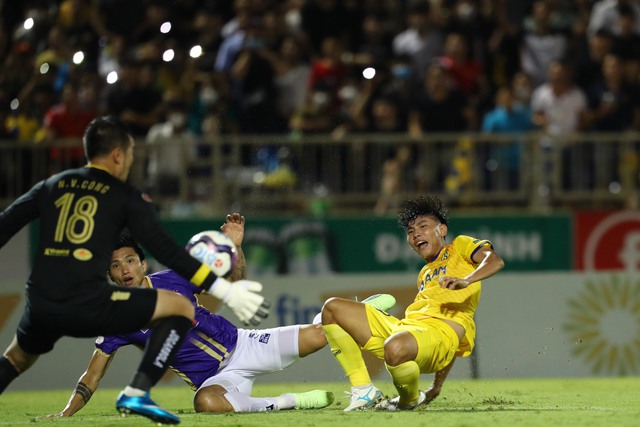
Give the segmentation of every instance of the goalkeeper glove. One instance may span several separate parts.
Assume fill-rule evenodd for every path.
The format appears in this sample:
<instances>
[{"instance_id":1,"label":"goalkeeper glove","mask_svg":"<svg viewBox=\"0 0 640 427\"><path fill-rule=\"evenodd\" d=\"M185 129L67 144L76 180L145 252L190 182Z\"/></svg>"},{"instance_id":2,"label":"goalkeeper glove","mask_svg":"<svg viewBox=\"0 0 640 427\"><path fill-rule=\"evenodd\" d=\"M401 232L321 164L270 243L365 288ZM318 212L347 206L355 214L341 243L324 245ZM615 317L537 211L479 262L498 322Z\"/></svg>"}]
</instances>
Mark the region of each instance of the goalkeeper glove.
<instances>
[{"instance_id":1,"label":"goalkeeper glove","mask_svg":"<svg viewBox=\"0 0 640 427\"><path fill-rule=\"evenodd\" d=\"M207 292L213 296L219 299L228 306L241 321L246 325L259 325L262 320L268 316L270 304L259 292L262 291L262 284L258 282L247 280L239 280L234 282L230 282L222 277L218 277Z\"/></svg>"}]
</instances>

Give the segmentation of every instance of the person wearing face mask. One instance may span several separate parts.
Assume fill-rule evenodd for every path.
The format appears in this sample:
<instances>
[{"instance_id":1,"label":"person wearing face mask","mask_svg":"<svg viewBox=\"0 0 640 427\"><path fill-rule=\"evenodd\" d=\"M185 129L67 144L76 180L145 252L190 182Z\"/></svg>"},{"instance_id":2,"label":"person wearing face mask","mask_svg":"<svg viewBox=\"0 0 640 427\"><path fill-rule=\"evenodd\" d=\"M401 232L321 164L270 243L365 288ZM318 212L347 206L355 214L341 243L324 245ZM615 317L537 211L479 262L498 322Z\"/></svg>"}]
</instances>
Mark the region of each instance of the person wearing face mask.
<instances>
[{"instance_id":1,"label":"person wearing face mask","mask_svg":"<svg viewBox=\"0 0 640 427\"><path fill-rule=\"evenodd\" d=\"M154 125L150 129L146 137L146 141L150 145L148 166L147 170L149 188L152 195L160 198L167 197L185 198L186 194L185 170L189 167L189 163L195 159L196 153L196 137L187 127L187 105L180 100L172 100L167 103L165 121Z\"/></svg>"}]
</instances>

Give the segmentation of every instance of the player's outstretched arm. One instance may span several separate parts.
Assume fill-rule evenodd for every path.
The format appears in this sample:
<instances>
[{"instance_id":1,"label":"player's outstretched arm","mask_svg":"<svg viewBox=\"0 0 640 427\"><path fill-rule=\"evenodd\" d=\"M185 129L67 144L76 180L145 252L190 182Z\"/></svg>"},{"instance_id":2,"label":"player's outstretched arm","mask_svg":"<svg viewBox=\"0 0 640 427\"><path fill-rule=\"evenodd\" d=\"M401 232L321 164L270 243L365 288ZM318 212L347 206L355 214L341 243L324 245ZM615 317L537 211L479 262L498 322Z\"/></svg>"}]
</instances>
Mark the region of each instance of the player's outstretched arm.
<instances>
[{"instance_id":1,"label":"player's outstretched arm","mask_svg":"<svg viewBox=\"0 0 640 427\"><path fill-rule=\"evenodd\" d=\"M72 416L86 405L95 391L98 387L100 381L106 372L110 363L113 358L113 353L110 358L95 350L87 368L80 378L77 385L66 406L60 413L46 415L38 418L54 418Z\"/></svg>"},{"instance_id":2,"label":"player's outstretched arm","mask_svg":"<svg viewBox=\"0 0 640 427\"><path fill-rule=\"evenodd\" d=\"M243 241L245 222L245 217L236 212L226 215L226 221L220 228L221 232L231 239L236 246L237 254L236 263L232 272L228 278L228 280L232 282L246 279L246 260L241 246Z\"/></svg>"},{"instance_id":3,"label":"player's outstretched arm","mask_svg":"<svg viewBox=\"0 0 640 427\"><path fill-rule=\"evenodd\" d=\"M437 398L441 392L442 386L445 380L454 364L456 358L455 355L451 362L444 368L436 372L434 376L434 380L431 386L425 391L426 397L425 404L428 404Z\"/></svg>"}]
</instances>

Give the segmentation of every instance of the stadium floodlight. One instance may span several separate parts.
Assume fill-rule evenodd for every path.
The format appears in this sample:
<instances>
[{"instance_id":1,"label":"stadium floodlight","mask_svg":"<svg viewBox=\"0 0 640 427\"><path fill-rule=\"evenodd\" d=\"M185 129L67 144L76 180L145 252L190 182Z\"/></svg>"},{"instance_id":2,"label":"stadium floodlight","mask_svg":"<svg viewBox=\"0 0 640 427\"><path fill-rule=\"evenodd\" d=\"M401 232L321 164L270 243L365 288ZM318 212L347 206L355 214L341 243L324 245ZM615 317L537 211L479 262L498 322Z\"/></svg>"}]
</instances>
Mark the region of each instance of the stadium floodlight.
<instances>
[{"instance_id":1,"label":"stadium floodlight","mask_svg":"<svg viewBox=\"0 0 640 427\"><path fill-rule=\"evenodd\" d=\"M106 78L106 82L109 84L114 84L118 79L118 74L116 71L112 71L110 72L109 72Z\"/></svg>"},{"instance_id":2,"label":"stadium floodlight","mask_svg":"<svg viewBox=\"0 0 640 427\"><path fill-rule=\"evenodd\" d=\"M77 65L81 64L83 62L84 58L84 53L81 51L77 51L73 56L73 63Z\"/></svg>"},{"instance_id":3,"label":"stadium floodlight","mask_svg":"<svg viewBox=\"0 0 640 427\"><path fill-rule=\"evenodd\" d=\"M362 73L363 77L368 80L374 78L376 73L376 72L375 68L371 67L368 67L364 69Z\"/></svg>"},{"instance_id":4,"label":"stadium floodlight","mask_svg":"<svg viewBox=\"0 0 640 427\"><path fill-rule=\"evenodd\" d=\"M175 53L173 49L167 49L163 54L163 56L162 57L165 62L170 62L174 59L175 55Z\"/></svg>"},{"instance_id":5,"label":"stadium floodlight","mask_svg":"<svg viewBox=\"0 0 640 427\"><path fill-rule=\"evenodd\" d=\"M25 30L29 30L33 28L34 24L34 19L30 17L24 21L24 22L23 26Z\"/></svg>"},{"instance_id":6,"label":"stadium floodlight","mask_svg":"<svg viewBox=\"0 0 640 427\"><path fill-rule=\"evenodd\" d=\"M162 34L166 34L169 33L172 27L172 25L169 21L162 23L160 27L160 31Z\"/></svg>"},{"instance_id":7,"label":"stadium floodlight","mask_svg":"<svg viewBox=\"0 0 640 427\"><path fill-rule=\"evenodd\" d=\"M50 68L48 63L45 62L41 64L39 70L42 75L46 74L49 70L49 68Z\"/></svg>"},{"instance_id":8,"label":"stadium floodlight","mask_svg":"<svg viewBox=\"0 0 640 427\"><path fill-rule=\"evenodd\" d=\"M199 45L195 45L190 49L190 53L189 53L192 58L196 58L201 56L203 52L203 51L202 47Z\"/></svg>"},{"instance_id":9,"label":"stadium floodlight","mask_svg":"<svg viewBox=\"0 0 640 427\"><path fill-rule=\"evenodd\" d=\"M16 98L14 98L10 103L10 109L14 111L18 109L20 104L19 100Z\"/></svg>"}]
</instances>

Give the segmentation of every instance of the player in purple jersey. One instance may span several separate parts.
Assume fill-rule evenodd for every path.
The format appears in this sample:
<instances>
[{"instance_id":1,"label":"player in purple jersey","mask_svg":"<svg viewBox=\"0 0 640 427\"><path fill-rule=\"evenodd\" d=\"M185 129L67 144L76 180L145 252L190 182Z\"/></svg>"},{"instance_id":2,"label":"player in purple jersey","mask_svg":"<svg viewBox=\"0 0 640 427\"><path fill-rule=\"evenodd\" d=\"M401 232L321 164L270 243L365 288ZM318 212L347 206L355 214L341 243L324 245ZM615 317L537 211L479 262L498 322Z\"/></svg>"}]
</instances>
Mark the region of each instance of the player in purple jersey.
<instances>
[{"instance_id":1,"label":"player in purple jersey","mask_svg":"<svg viewBox=\"0 0 640 427\"><path fill-rule=\"evenodd\" d=\"M326 339L320 325L295 325L277 328L258 330L239 329L223 317L212 313L198 305L194 287L171 270L167 270L145 276L147 266L144 255L133 239L124 237L113 252L109 276L116 284L129 287L150 287L169 290L187 296L196 307L195 325L189 332L182 347L177 353L172 363L172 369L195 390L194 407L197 412L252 412L272 410L322 408L332 403L334 394L321 390L315 390L304 393L289 393L276 397L257 398L251 396L251 389L256 376L283 369L299 358L304 357L326 346ZM87 369L79 381L93 393L118 348L129 344L144 345L148 332L143 329L129 334L97 338L95 351ZM244 234L244 217L236 213L227 216L227 222L220 228L238 247L238 261L230 279L242 280L245 269L245 261L241 246ZM48 417L71 416L85 405L88 400L74 392L64 410ZM386 308L394 303L386 299ZM376 302L384 301L385 296Z\"/></svg>"}]
</instances>

